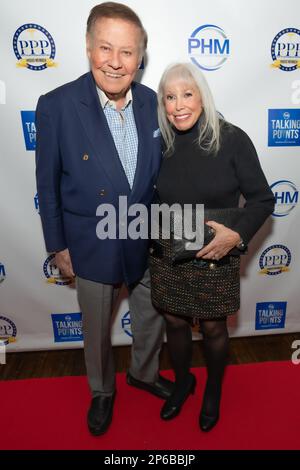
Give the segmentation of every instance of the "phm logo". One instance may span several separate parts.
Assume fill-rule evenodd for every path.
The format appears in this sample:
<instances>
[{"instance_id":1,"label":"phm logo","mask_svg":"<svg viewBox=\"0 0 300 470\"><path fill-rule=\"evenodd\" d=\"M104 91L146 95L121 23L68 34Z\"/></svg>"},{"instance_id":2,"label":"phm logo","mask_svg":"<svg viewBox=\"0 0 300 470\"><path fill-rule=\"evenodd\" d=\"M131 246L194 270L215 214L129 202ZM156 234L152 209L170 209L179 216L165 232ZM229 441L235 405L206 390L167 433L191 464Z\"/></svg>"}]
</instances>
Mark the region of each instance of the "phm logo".
<instances>
[{"instance_id":1,"label":"phm logo","mask_svg":"<svg viewBox=\"0 0 300 470\"><path fill-rule=\"evenodd\" d=\"M73 281L72 279L64 277L55 263L55 254L51 254L45 261L43 267L43 271L47 279L47 283L62 286L68 285L72 283Z\"/></svg>"},{"instance_id":2,"label":"phm logo","mask_svg":"<svg viewBox=\"0 0 300 470\"><path fill-rule=\"evenodd\" d=\"M289 215L292 210L298 205L298 192L297 188L294 183L288 180L278 180L269 187L272 189L276 202L275 209L272 215L276 217L283 217Z\"/></svg>"},{"instance_id":3,"label":"phm logo","mask_svg":"<svg viewBox=\"0 0 300 470\"><path fill-rule=\"evenodd\" d=\"M290 271L289 266L291 262L291 252L286 246L278 244L279 245L273 245L269 247L261 254L259 262L260 270L260 274L275 275L281 274L281 273Z\"/></svg>"},{"instance_id":4,"label":"phm logo","mask_svg":"<svg viewBox=\"0 0 300 470\"><path fill-rule=\"evenodd\" d=\"M11 343L16 341L17 331L16 325L8 318L0 315L0 339L2 344L7 345Z\"/></svg>"},{"instance_id":5,"label":"phm logo","mask_svg":"<svg viewBox=\"0 0 300 470\"><path fill-rule=\"evenodd\" d=\"M36 135L35 116L35 112L33 111L21 111L21 114L23 130L26 148L26 150L35 150L36 146Z\"/></svg>"},{"instance_id":6,"label":"phm logo","mask_svg":"<svg viewBox=\"0 0 300 470\"><path fill-rule=\"evenodd\" d=\"M208 71L213 71L222 67L227 60L230 54L230 42L222 28L212 24L206 24L195 29L188 40L188 53L192 62L201 69Z\"/></svg>"},{"instance_id":7,"label":"phm logo","mask_svg":"<svg viewBox=\"0 0 300 470\"><path fill-rule=\"evenodd\" d=\"M129 311L125 313L121 319L121 325L123 330L128 336L132 338L131 326L130 311Z\"/></svg>"},{"instance_id":8,"label":"phm logo","mask_svg":"<svg viewBox=\"0 0 300 470\"><path fill-rule=\"evenodd\" d=\"M6 273L4 264L0 262L0 284L4 281L6 277Z\"/></svg>"},{"instance_id":9,"label":"phm logo","mask_svg":"<svg viewBox=\"0 0 300 470\"><path fill-rule=\"evenodd\" d=\"M293 71L300 67L300 31L295 28L287 28L280 31L275 37L272 42L271 47L271 54L273 61L271 67L279 69L283 71Z\"/></svg>"},{"instance_id":10,"label":"phm logo","mask_svg":"<svg viewBox=\"0 0 300 470\"><path fill-rule=\"evenodd\" d=\"M18 60L17 66L30 69L30 70L39 71L43 70L49 67L53 67L57 65L54 60L56 50L54 41L50 33L46 29L39 25L31 23L25 24L19 27L15 33L13 39L13 46L14 52Z\"/></svg>"}]
</instances>

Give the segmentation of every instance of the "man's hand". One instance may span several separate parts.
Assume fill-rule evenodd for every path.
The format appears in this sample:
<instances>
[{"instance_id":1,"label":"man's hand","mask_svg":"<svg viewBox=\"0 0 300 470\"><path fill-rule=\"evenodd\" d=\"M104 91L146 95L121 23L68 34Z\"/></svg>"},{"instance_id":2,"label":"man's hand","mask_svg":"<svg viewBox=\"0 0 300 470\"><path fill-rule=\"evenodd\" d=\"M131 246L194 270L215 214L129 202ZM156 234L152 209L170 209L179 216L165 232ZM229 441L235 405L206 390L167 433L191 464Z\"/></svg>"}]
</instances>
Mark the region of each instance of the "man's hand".
<instances>
[{"instance_id":1,"label":"man's hand","mask_svg":"<svg viewBox=\"0 0 300 470\"><path fill-rule=\"evenodd\" d=\"M70 278L75 277L75 273L74 273L70 256L69 251L70 250L66 249L56 253L55 258L55 263L56 265L60 270L64 277Z\"/></svg>"},{"instance_id":2,"label":"man's hand","mask_svg":"<svg viewBox=\"0 0 300 470\"><path fill-rule=\"evenodd\" d=\"M215 236L211 242L197 253L196 257L206 259L214 259L218 260L225 256L227 253L239 243L241 239L238 233L228 228L223 225L213 221L206 222L206 224L214 229L215 233Z\"/></svg>"}]
</instances>

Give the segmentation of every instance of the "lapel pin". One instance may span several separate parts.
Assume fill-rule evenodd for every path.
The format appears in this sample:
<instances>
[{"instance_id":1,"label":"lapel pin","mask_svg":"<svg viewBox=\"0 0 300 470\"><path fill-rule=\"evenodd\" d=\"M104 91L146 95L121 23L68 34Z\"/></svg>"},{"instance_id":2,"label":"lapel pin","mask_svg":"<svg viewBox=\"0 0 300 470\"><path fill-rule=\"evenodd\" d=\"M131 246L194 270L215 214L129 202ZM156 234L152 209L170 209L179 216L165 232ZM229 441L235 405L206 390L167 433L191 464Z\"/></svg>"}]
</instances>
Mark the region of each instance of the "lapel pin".
<instances>
[{"instance_id":1,"label":"lapel pin","mask_svg":"<svg viewBox=\"0 0 300 470\"><path fill-rule=\"evenodd\" d=\"M84 162L85 161L89 159L89 157L86 153L83 157Z\"/></svg>"}]
</instances>

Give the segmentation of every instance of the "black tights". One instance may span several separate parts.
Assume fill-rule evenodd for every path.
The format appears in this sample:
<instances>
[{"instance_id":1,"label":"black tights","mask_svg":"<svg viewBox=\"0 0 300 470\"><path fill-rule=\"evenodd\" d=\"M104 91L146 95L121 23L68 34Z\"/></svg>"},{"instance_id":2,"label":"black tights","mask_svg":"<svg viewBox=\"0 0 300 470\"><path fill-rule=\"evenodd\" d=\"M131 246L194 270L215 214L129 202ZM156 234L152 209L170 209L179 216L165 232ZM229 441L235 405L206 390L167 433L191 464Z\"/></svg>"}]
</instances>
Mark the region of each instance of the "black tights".
<instances>
[{"instance_id":1,"label":"black tights","mask_svg":"<svg viewBox=\"0 0 300 470\"><path fill-rule=\"evenodd\" d=\"M218 412L221 396L222 380L228 357L229 342L226 318L221 318L217 320L201 321L200 324L200 330L203 335L203 342L204 354L207 366L207 378L202 407L202 412L208 416L215 416Z\"/></svg>"},{"instance_id":2,"label":"black tights","mask_svg":"<svg viewBox=\"0 0 300 470\"><path fill-rule=\"evenodd\" d=\"M200 330L203 335L203 340L204 354L207 366L207 378L202 407L202 412L209 416L214 416L218 411L221 395L222 380L227 361L229 344L227 327L226 322L226 317L214 320L206 320L200 321ZM171 363L175 373L175 383L178 384L185 381L191 367L192 355L192 333L190 323L186 318L165 313L167 341Z\"/></svg>"},{"instance_id":3,"label":"black tights","mask_svg":"<svg viewBox=\"0 0 300 470\"><path fill-rule=\"evenodd\" d=\"M185 381L191 367L192 355L192 333L190 323L183 317L181 317L164 313L164 315L166 322L167 345L171 362L175 375L175 383L178 384Z\"/></svg>"}]
</instances>

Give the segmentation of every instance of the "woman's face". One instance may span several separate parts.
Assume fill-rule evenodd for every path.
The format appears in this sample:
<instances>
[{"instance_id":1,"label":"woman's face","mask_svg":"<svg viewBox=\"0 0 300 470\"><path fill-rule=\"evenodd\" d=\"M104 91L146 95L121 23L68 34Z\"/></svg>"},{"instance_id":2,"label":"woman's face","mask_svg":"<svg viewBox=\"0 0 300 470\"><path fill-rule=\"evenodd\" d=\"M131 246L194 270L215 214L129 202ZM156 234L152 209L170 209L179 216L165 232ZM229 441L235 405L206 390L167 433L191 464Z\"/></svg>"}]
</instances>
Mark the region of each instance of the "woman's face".
<instances>
[{"instance_id":1,"label":"woman's face","mask_svg":"<svg viewBox=\"0 0 300 470\"><path fill-rule=\"evenodd\" d=\"M168 82L165 87L163 99L167 117L171 124L181 131L189 130L198 120L203 110L201 97L197 86L193 81L189 82L175 79Z\"/></svg>"}]
</instances>

